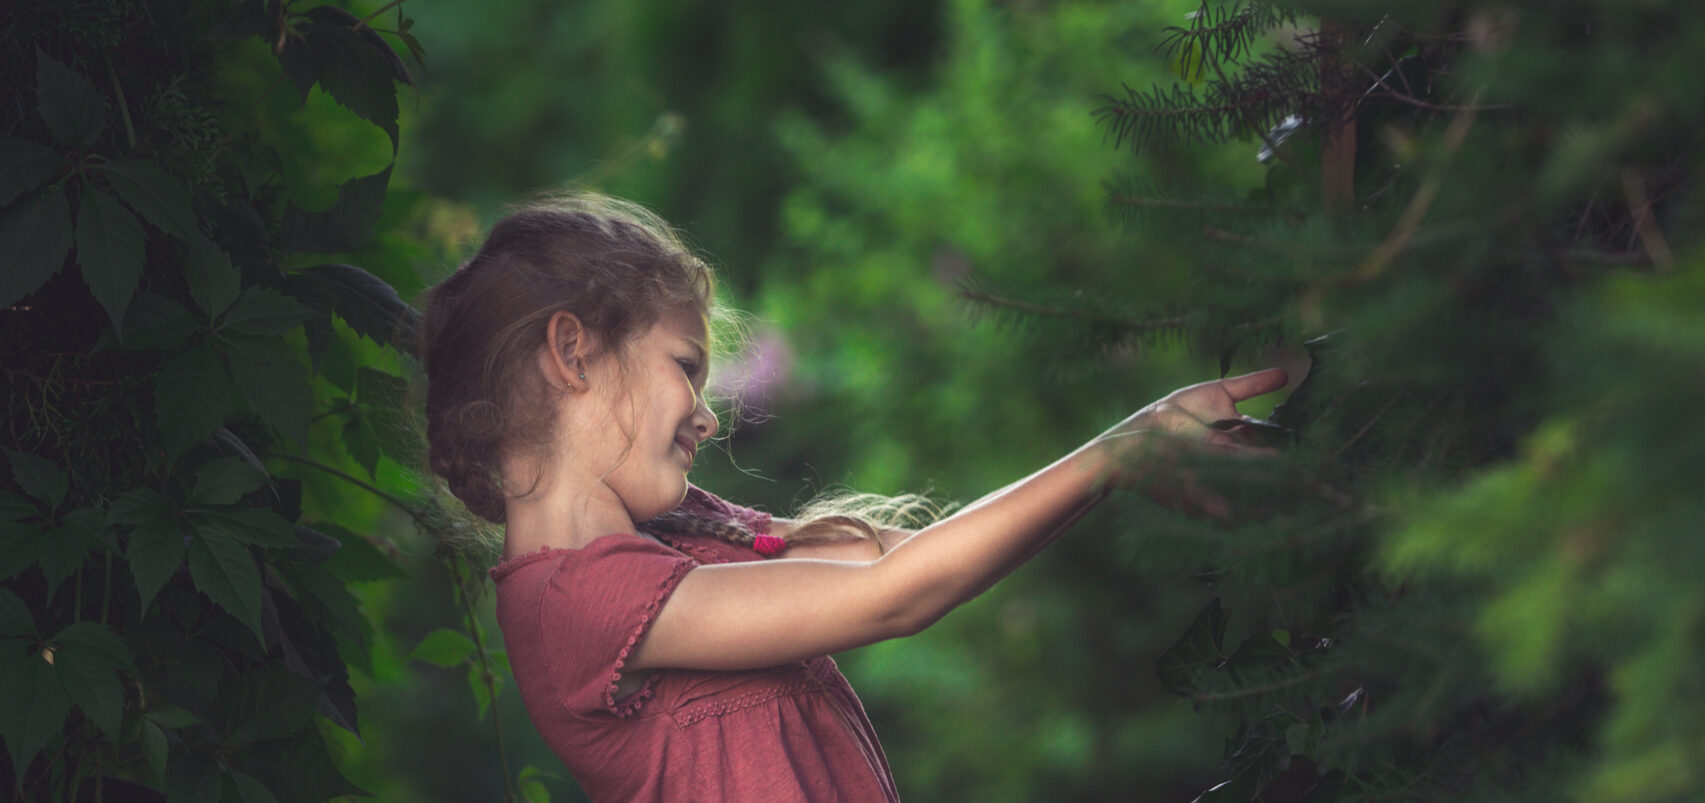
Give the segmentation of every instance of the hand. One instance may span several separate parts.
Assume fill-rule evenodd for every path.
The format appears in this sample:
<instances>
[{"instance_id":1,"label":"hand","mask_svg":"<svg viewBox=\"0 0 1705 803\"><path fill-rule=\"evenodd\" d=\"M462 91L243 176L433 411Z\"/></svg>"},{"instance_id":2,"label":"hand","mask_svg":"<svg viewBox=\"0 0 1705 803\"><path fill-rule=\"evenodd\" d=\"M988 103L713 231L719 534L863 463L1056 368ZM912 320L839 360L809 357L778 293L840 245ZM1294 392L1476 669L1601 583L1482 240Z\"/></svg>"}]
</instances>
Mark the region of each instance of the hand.
<instances>
[{"instance_id":1,"label":"hand","mask_svg":"<svg viewBox=\"0 0 1705 803\"><path fill-rule=\"evenodd\" d=\"M1271 453L1268 449L1253 444L1246 430L1258 420L1239 414L1235 403L1284 388L1288 380L1285 370L1275 368L1193 385L1177 390L1137 412L1099 438L1111 449L1114 460L1110 478L1114 484L1135 488L1164 505L1226 519L1230 510L1222 497L1197 483L1189 473L1179 470L1180 458L1188 450L1201 448L1251 454Z\"/></svg>"}]
</instances>

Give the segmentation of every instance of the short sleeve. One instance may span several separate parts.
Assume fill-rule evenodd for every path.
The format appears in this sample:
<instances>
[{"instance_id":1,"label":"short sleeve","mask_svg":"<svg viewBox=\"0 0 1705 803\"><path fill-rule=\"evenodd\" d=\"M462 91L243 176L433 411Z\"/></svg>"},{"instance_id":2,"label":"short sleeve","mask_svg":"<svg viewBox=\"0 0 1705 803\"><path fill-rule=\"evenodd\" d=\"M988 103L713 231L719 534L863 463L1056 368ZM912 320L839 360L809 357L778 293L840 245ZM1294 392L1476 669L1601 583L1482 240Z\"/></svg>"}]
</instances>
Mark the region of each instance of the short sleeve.
<instances>
[{"instance_id":1,"label":"short sleeve","mask_svg":"<svg viewBox=\"0 0 1705 803\"><path fill-rule=\"evenodd\" d=\"M620 534L600 537L561 562L544 588L539 611L538 632L542 638L547 668L563 704L578 716L605 712L623 717L634 713L651 693L651 682L618 703L614 695L627 659L683 576L698 563L663 544L636 535Z\"/></svg>"},{"instance_id":2,"label":"short sleeve","mask_svg":"<svg viewBox=\"0 0 1705 803\"><path fill-rule=\"evenodd\" d=\"M768 534L771 529L772 518L771 514L731 503L695 485L689 485L686 498L677 509L681 511L711 518L740 523L753 532L759 534Z\"/></svg>"}]
</instances>

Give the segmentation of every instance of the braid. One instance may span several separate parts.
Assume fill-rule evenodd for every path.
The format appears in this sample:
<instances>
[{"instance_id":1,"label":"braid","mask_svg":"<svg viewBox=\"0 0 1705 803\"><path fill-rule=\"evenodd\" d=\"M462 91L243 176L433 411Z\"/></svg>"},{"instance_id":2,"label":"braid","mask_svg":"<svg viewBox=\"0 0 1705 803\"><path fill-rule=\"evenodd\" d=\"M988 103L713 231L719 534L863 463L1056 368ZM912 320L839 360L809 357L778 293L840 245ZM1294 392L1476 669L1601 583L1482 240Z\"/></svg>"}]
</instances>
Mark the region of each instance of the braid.
<instances>
[{"instance_id":1,"label":"braid","mask_svg":"<svg viewBox=\"0 0 1705 803\"><path fill-rule=\"evenodd\" d=\"M670 534L686 536L709 536L740 547L752 548L757 534L738 521L708 517L678 509L654 518L644 523L642 528L655 534Z\"/></svg>"}]
</instances>

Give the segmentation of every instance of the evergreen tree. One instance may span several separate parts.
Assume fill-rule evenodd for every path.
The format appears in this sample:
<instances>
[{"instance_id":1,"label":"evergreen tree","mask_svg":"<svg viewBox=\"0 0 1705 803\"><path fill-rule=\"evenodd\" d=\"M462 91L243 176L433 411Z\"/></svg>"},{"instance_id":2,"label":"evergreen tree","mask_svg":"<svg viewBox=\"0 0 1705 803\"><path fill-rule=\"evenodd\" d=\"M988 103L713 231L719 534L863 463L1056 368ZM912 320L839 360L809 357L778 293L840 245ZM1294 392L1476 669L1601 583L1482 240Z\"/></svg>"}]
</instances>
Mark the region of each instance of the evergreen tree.
<instances>
[{"instance_id":1,"label":"evergreen tree","mask_svg":"<svg viewBox=\"0 0 1705 803\"><path fill-rule=\"evenodd\" d=\"M1196 519L1132 497L1117 501L1128 572L1191 572L1221 593L1158 661L1161 681L1227 730L1222 779L1199 800L1696 800L1705 795L1704 591L1693 576L1703 564L1705 431L1690 413L1705 389L1705 256L1698 248L1698 133L1705 118L1705 13L1693 3L1245 2L1205 4L1160 39L1181 81L1172 88L1127 88L1099 110L1112 142L1152 154L1238 140L1266 164L1265 183L1251 190L1205 186L1152 170L1113 181L1110 202L1125 222L1173 243L1162 258L1188 260L1187 282L1132 265L1063 288L977 286L969 294L993 314L1031 322L1065 345L1096 353L1179 337L1229 366L1277 343L1306 348L1307 376L1274 414L1276 459L1196 462L1181 468L1225 489L1230 514Z\"/></svg>"}]
</instances>

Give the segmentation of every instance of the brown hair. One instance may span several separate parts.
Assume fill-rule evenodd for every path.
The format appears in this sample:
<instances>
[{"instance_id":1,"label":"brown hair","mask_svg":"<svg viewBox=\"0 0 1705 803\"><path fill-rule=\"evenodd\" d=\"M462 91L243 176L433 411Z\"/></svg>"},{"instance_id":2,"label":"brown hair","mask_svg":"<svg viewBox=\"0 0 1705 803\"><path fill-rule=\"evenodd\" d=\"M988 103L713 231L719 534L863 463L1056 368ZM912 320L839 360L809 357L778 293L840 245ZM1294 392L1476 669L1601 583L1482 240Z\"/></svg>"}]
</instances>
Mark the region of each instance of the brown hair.
<instances>
[{"instance_id":1,"label":"brown hair","mask_svg":"<svg viewBox=\"0 0 1705 803\"><path fill-rule=\"evenodd\" d=\"M711 270L662 219L638 205L590 193L547 198L513 207L470 260L425 294L420 350L425 376L425 420L429 466L472 513L492 523L504 523L506 492L501 480L502 457L514 449L544 450L552 439L553 410L548 387L536 374L535 357L552 315L563 310L578 317L598 348L619 350L672 310L685 308L712 318L715 283ZM932 520L936 511L921 496L887 497L842 494L822 497L807 507L787 537L791 543L866 537L880 545L879 528ZM643 524L652 532L713 536L740 545L752 545L754 533L737 521L676 510Z\"/></svg>"},{"instance_id":2,"label":"brown hair","mask_svg":"<svg viewBox=\"0 0 1705 803\"><path fill-rule=\"evenodd\" d=\"M666 311L685 307L708 315L714 292L714 275L666 223L641 206L601 196L581 194L548 198L516 206L492 230L479 252L426 294L420 349L426 379L425 414L429 465L471 512L491 522L504 523L506 496L501 481L501 458L512 449L542 449L551 439L552 411L548 387L534 375L534 360L552 314L563 310L577 316L602 349L618 349L657 322Z\"/></svg>"}]
</instances>

